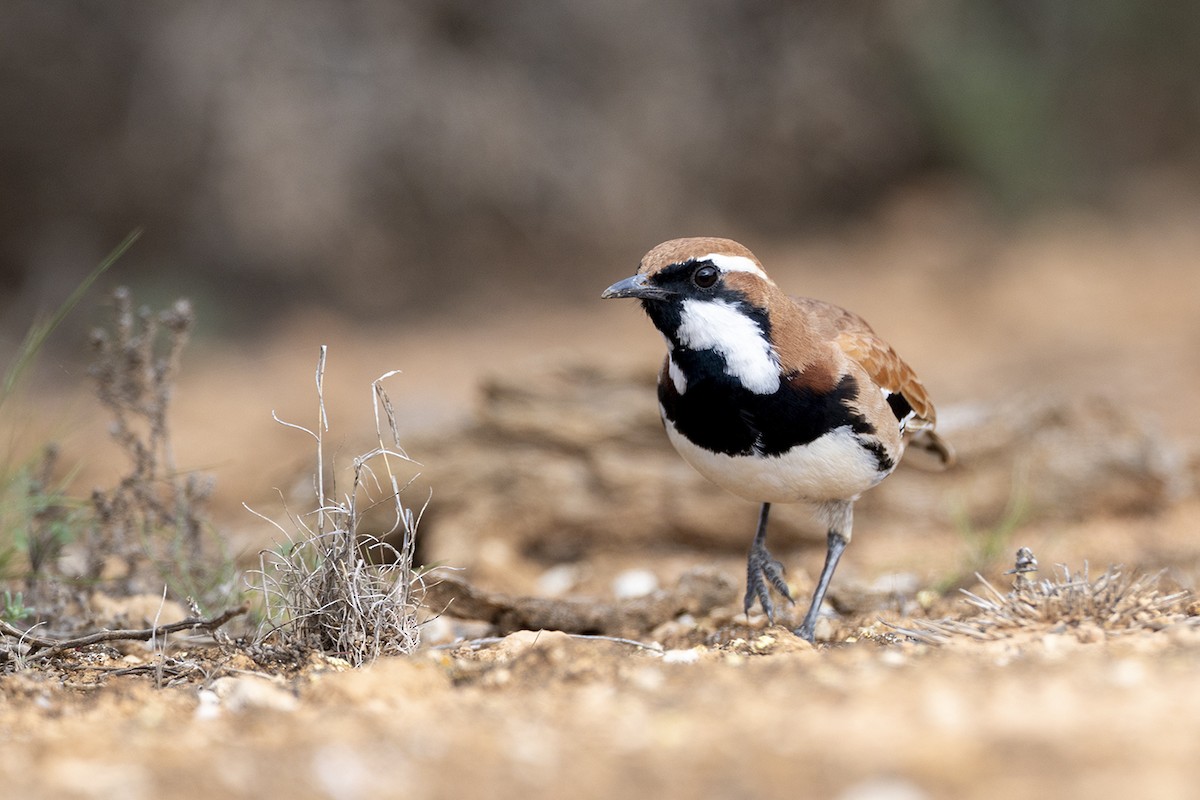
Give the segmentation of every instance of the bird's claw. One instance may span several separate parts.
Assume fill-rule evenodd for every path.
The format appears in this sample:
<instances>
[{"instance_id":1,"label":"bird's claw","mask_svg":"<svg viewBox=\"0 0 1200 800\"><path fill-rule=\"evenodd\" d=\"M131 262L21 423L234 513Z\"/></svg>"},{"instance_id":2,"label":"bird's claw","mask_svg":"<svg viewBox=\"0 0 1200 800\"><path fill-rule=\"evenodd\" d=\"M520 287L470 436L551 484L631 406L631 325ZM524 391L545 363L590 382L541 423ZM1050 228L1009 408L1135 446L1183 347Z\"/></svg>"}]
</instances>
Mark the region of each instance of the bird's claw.
<instances>
[{"instance_id":1,"label":"bird's claw","mask_svg":"<svg viewBox=\"0 0 1200 800\"><path fill-rule=\"evenodd\" d=\"M773 586L789 603L796 603L785 580L783 565L770 554L765 547L752 548L748 559L747 572L747 589L744 600L744 611L748 616L756 599L760 603L770 622L774 624L774 606L771 600L769 586Z\"/></svg>"}]
</instances>

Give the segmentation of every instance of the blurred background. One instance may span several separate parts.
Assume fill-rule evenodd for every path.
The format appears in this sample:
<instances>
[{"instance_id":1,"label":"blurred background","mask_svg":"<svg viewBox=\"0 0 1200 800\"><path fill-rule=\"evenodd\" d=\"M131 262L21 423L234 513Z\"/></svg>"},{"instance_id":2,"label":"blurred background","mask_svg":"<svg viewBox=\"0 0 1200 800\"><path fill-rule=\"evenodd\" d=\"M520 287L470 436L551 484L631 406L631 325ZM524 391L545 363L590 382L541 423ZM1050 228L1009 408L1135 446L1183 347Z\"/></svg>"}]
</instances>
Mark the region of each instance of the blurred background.
<instances>
[{"instance_id":1,"label":"blurred background","mask_svg":"<svg viewBox=\"0 0 1200 800\"><path fill-rule=\"evenodd\" d=\"M0 12L0 268L0 317L7 338L21 335L36 309L52 307L131 229L142 227L146 235L105 281L130 284L147 299L192 296L205 336L250 336L298 307L314 305L361 320L417 319L511 296L538 303L584 304L658 240L715 232L752 242L791 240L854 224L901 188L933 180L1005 221L1067 206L1102 208L1119 201L1132 178L1155 170L1189 186L1200 176L1200 6L1190 2L969 0L933 2L656 2L409 0L145 3L7 1Z\"/></svg>"},{"instance_id":2,"label":"blurred background","mask_svg":"<svg viewBox=\"0 0 1200 800\"><path fill-rule=\"evenodd\" d=\"M312 493L309 442L269 417L313 424L316 347L331 346L326 390L342 456L374 438L369 382L391 368L402 435L445 488L439 505L492 493L510 506L519 493L501 462L495 488L459 491L452 481L484 462L482 454L436 472L480 440L502 460L535 435L521 422L498 447L495 376L568 411L527 415L585 426L626 407L670 465L683 468L659 438L650 385L662 343L634 306L597 300L655 243L682 235L726 235L748 244L787 290L835 301L864 315L923 375L948 424L973 404L1014 403L1015 439L1028 438L1023 397L1104 398L1139 429L1159 425L1172 445L1200 440L1191 398L1200 386L1200 269L1200 5L1189 2L967 0L847 2L408 0L143 3L7 0L0 16L0 364L9 365L33 319L55 308L132 229L144 233L54 335L26 393L3 408L10 464L54 440L79 493L110 483L121 463L87 374L87 330L112 318L108 294L118 284L155 310L189 296L197 319L170 413L180 467L217 477L216 509L249 528L242 501L277 503L275 491ZM621 397L565 389L529 366L610 365L648 384ZM1011 479L992 480L1001 509ZM570 474L575 457L545 473ZM739 514L735 499L713 499Z\"/></svg>"},{"instance_id":3,"label":"blurred background","mask_svg":"<svg viewBox=\"0 0 1200 800\"><path fill-rule=\"evenodd\" d=\"M55 309L131 230L144 233L53 335L16 395L0 389L0 602L35 555L68 575L122 579L160 609L162 584L110 569L116 502L147 460L117 441L89 374L88 329L112 321L111 291L120 284L155 310L190 297L197 322L176 383L168 385L170 456L142 486L183 487L212 538L246 571L314 514L314 472L340 497L355 459L378 442L370 382L386 372L404 447L423 466L404 503L418 509L433 492L417 538L417 564L449 564L481 588L551 597L620 597L628 586L671 588L693 566L715 567L740 589L757 508L706 483L672 452L660 428L653 386L663 342L634 304L598 300L655 243L685 235L728 235L752 248L781 287L860 312L922 376L960 461L952 472L924 473L907 463L857 505L855 539L830 589L848 632L890 614L961 613L954 589L985 573L1003 588L1017 546L1031 546L1048 578L1055 564L1154 572L1193 590L1200 580L1200 4L1192 0L196 0L0 0L0 372L12 366L33 319ZM990 648L964 662L927 658L917 670L879 659L869 671L799 670L836 697L805 718L810 731L893 730L902 747L790 750L763 720L723 727L773 733L738 771L768 783L785 763L790 787L804 751L815 777L886 770L919 751L913 787L945 773L948 798L1025 777L1049 786L1079 776L1114 793L1143 761L1166 786L1194 786L1195 763L1172 772L1183 706L1142 657L1178 676L1195 673L1194 651L1167 650L1166 635L1084 659L1046 635L1045 662ZM144 786L127 753L88 760L84 734L59 736L69 753L40 745L34 771L73 787ZM801 506L772 510L771 546L803 598L824 558L825 536ZM476 754L519 741L521 780L549 781L573 751L542 747L546 725L516 715L501 737L461 713L436 712L481 737ZM636 748L648 742L640 724L674 701L651 681L612 667L623 696L652 706L613 705ZM330 426L319 467L310 438L271 419L318 427L314 372L319 345L330 345L324 393ZM681 764L721 765L747 745L698 736ZM211 776L257 774L261 754L309 752L289 743L204 772ZM1018 729L1032 768L985 770L988 754L1011 752ZM654 771L684 796L713 769ZM174 782L197 772L192 736L184 760L156 759ZM609 671L570 663L570 696L608 698L575 690ZM181 553L176 535L157 561L186 569L213 564ZM374 769L341 769L341 746L313 757L338 779ZM926 796L890 782L840 796ZM903 719L903 728L843 713L849 704ZM47 708L33 683L11 683L42 720ZM1030 694L1051 661L1079 669ZM995 664L1013 663L1009 684L979 683ZM730 706L752 716L786 691ZM730 705L730 680L697 695ZM222 590L253 576L213 569ZM889 698L912 695L918 707L899 716ZM692 794L704 797L731 785L723 775ZM679 740L681 716L672 709L666 743ZM914 692L887 676L921 674ZM249 725L270 738L298 727ZM1064 706L1055 685L1084 687ZM913 604L931 586L944 605ZM742 615L735 595L721 625ZM377 509L369 533L392 524ZM975 728L978 709L997 727Z\"/></svg>"},{"instance_id":4,"label":"blurred background","mask_svg":"<svg viewBox=\"0 0 1200 800\"><path fill-rule=\"evenodd\" d=\"M143 234L58 328L15 393L0 385L0 582L0 599L24 569L31 600L41 564L75 581L151 598L232 594L313 508L317 484L338 498L351 491L355 459L381 442L371 382L386 372L401 443L419 464L399 466L406 504L423 511L415 562L452 565L480 587L543 596L615 597L628 573L648 592L702 563L740 582L756 508L700 479L662 436L653 386L663 344L635 304L601 302L598 294L663 239L722 234L749 245L783 288L860 312L922 376L960 461L953 471L929 474L908 463L856 507L856 543L834 582L847 630L922 586L952 594L979 572L1003 582L1017 545L1031 547L1042 564L1122 564L1200 586L1200 358L1200 4L1178 0L969 0L846 2L364 0L152 3L4 0L0 12L0 361L7 382L33 320L57 308L133 229ZM153 311L190 297L196 321L176 376L154 385L143 368L183 339L182 309L153 346L134 347L138 328L113 319L117 285ZM824 553L824 532L800 505L772 511L772 547L803 596ZM187 518L188 540L170 519L131 539L130 486ZM322 397L329 424L318 466L312 438L272 420L318 428L314 370L319 346L329 345ZM368 484L360 531L385 533L394 523ZM108 348L87 346L96 325L108 330Z\"/></svg>"}]
</instances>

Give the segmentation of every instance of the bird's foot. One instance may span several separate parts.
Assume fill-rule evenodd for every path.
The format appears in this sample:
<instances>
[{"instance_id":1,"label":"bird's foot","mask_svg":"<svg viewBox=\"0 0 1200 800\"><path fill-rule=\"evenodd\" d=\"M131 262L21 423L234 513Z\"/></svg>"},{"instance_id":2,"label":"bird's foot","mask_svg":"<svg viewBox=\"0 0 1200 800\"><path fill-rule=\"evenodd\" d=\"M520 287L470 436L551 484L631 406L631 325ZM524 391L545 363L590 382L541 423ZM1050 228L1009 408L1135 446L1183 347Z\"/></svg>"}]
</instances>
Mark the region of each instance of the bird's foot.
<instances>
[{"instance_id":1,"label":"bird's foot","mask_svg":"<svg viewBox=\"0 0 1200 800\"><path fill-rule=\"evenodd\" d=\"M747 570L747 588L744 600L744 611L748 616L755 600L758 600L771 623L774 624L774 606L771 600L769 586L773 586L789 603L795 603L784 577L784 566L771 555L765 546L758 545L751 548L748 559Z\"/></svg>"}]
</instances>

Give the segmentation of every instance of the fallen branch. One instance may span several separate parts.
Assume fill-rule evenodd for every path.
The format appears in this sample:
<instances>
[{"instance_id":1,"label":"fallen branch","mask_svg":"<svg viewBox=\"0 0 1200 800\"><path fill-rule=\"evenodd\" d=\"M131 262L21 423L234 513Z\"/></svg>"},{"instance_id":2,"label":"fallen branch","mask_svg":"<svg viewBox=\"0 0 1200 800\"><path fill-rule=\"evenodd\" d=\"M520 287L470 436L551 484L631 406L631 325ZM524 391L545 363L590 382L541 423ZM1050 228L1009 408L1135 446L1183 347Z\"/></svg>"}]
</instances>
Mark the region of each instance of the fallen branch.
<instances>
[{"instance_id":1,"label":"fallen branch","mask_svg":"<svg viewBox=\"0 0 1200 800\"><path fill-rule=\"evenodd\" d=\"M612 635L644 633L684 613L701 616L736 599L736 589L727 578L715 570L696 569L684 574L673 589L655 591L647 596L614 602L579 599L557 599L517 596L483 590L453 576L443 576L440 581L427 583L424 603L426 607L458 618L484 621L493 625L501 635L518 630L556 630L573 634L605 634Z\"/></svg>"},{"instance_id":2,"label":"fallen branch","mask_svg":"<svg viewBox=\"0 0 1200 800\"><path fill-rule=\"evenodd\" d=\"M626 645L656 653L661 655L663 651L662 646L655 643L647 643L633 639L603 635L575 633L567 633L566 635L574 639L606 641ZM477 638L465 641L461 640L435 645L429 649L433 650L466 649L474 651L486 646L497 644L503 641L505 637L499 636L490 636Z\"/></svg>"},{"instance_id":3,"label":"fallen branch","mask_svg":"<svg viewBox=\"0 0 1200 800\"><path fill-rule=\"evenodd\" d=\"M214 631L232 619L248 612L249 606L244 604L236 608L227 610L218 616L209 619L189 618L177 622L144 629L106 630L74 638L59 640L33 636L27 631L22 631L6 622L0 621L0 632L30 646L30 652L23 657L26 662L46 660L67 651L95 644L116 641L148 641L167 634L191 630Z\"/></svg>"}]
</instances>

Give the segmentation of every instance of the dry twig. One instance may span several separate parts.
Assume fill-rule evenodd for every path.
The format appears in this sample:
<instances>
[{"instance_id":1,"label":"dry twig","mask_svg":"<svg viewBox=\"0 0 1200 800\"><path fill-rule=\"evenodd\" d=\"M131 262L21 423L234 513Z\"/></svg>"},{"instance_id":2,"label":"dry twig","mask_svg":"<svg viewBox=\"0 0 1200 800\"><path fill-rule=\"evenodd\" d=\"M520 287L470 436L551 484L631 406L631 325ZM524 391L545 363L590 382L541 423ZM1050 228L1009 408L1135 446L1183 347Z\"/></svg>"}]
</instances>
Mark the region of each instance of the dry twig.
<instances>
[{"instance_id":1,"label":"dry twig","mask_svg":"<svg viewBox=\"0 0 1200 800\"><path fill-rule=\"evenodd\" d=\"M0 634L15 638L18 644L26 644L30 651L21 657L26 663L48 659L67 651L101 643L117 641L147 641L172 633L183 631L204 631L212 633L230 620L247 612L249 607L245 604L236 608L230 609L217 616L207 619L193 617L173 623L142 629L116 630L106 630L67 639L54 639L36 636L0 620Z\"/></svg>"}]
</instances>

